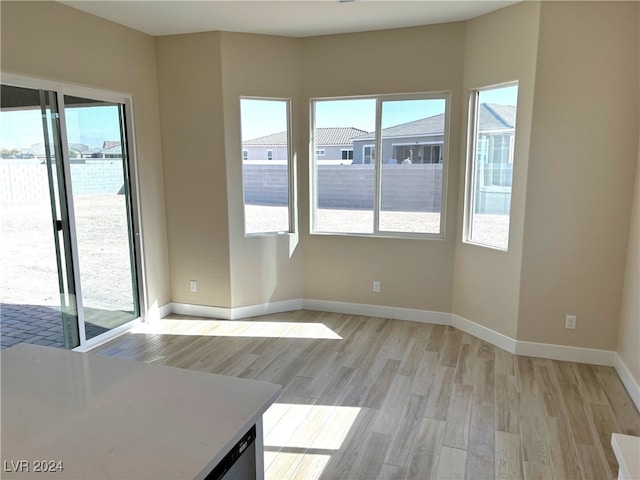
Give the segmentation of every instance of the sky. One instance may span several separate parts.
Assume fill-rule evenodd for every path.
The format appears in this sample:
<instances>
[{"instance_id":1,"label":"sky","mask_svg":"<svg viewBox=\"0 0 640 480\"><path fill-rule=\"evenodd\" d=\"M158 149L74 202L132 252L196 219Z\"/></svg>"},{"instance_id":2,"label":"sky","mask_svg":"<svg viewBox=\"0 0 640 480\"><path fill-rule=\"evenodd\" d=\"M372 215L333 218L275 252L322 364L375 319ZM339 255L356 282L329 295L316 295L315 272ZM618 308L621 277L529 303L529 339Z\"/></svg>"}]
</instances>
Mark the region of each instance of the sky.
<instances>
[{"instance_id":1,"label":"sky","mask_svg":"<svg viewBox=\"0 0 640 480\"><path fill-rule=\"evenodd\" d=\"M118 109L115 105L97 107L65 108L68 142L85 144L91 148L97 147L101 148L105 140L120 141ZM43 132L41 112L39 108L33 109L0 112L0 148L28 148L35 144L43 143Z\"/></svg>"}]
</instances>

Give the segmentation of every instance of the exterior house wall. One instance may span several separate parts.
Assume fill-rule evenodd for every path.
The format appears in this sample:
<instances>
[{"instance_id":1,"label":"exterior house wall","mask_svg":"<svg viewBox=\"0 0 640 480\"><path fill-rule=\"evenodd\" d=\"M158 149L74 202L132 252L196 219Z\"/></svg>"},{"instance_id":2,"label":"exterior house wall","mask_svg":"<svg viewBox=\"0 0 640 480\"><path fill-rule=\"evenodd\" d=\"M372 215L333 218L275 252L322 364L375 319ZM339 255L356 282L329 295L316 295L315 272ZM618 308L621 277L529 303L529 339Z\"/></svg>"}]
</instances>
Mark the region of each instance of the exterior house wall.
<instances>
[{"instance_id":1,"label":"exterior house wall","mask_svg":"<svg viewBox=\"0 0 640 480\"><path fill-rule=\"evenodd\" d=\"M354 147L351 145L316 145L314 149L324 149L325 153L323 156L319 155L316 156L316 160L329 160L333 161L338 160L342 160L342 149L351 149Z\"/></svg>"},{"instance_id":2,"label":"exterior house wall","mask_svg":"<svg viewBox=\"0 0 640 480\"><path fill-rule=\"evenodd\" d=\"M256 146L244 146L243 150L247 150L248 156L247 160L269 160L268 155L268 150L272 151L272 160L279 160L284 161L288 160L287 150L286 146L260 147Z\"/></svg>"},{"instance_id":3,"label":"exterior house wall","mask_svg":"<svg viewBox=\"0 0 640 480\"><path fill-rule=\"evenodd\" d=\"M430 135L428 136L420 136L396 138L390 137L383 138L382 143L382 163L385 164L394 156L394 146L399 145L408 146L412 145L433 144L438 144L443 145L444 135ZM364 139L362 140L354 140L353 144L354 154L354 164L364 164L364 146L375 146L375 139ZM403 158L396 158L398 163L402 162Z\"/></svg>"}]
</instances>

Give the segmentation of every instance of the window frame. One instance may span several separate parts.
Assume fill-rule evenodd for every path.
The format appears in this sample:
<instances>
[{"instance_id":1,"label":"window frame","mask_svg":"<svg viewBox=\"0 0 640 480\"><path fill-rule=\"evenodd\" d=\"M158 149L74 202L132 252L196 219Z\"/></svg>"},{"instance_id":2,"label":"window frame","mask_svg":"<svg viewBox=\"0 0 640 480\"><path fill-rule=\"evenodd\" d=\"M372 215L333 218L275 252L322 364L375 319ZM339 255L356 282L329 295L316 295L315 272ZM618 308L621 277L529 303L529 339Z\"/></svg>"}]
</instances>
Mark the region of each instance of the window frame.
<instances>
[{"instance_id":1,"label":"window frame","mask_svg":"<svg viewBox=\"0 0 640 480\"><path fill-rule=\"evenodd\" d=\"M309 145L310 166L309 183L310 190L309 199L309 229L311 235L381 238L416 239L445 241L446 235L447 199L450 143L451 133L450 125L451 121L451 91L426 92L376 95L333 97L323 97L309 98L309 124L310 128ZM382 197L382 136L380 135L382 122L382 107L385 101L409 101L412 100L444 100L445 104L444 113L445 117L442 147L442 174L439 228L439 233L401 232L380 230L380 217ZM371 99L376 101L375 110L375 137L373 143L368 143L362 146L364 163L366 149L372 147L374 172L373 233L361 232L317 231L317 197L318 193L317 176L317 166L315 153L315 129L316 103L324 101L357 100Z\"/></svg>"},{"instance_id":2,"label":"window frame","mask_svg":"<svg viewBox=\"0 0 640 480\"><path fill-rule=\"evenodd\" d=\"M515 157L517 138L517 110L518 106L516 101L516 120L513 137L509 142L508 150L511 161L506 163L513 166L511 187L509 187L511 196L509 214L509 226L506 246L502 247L472 239L473 213L476 205L475 194L478 135L478 120L481 92L511 87L519 87L519 80L512 81L475 88L469 90L468 102L466 159L464 189L464 199L462 243L485 248L499 252L508 253L511 239L511 217L513 202L513 179L516 161ZM491 146L488 139L480 139L487 142L487 149L485 153L488 161L491 156Z\"/></svg>"},{"instance_id":3,"label":"window frame","mask_svg":"<svg viewBox=\"0 0 640 480\"><path fill-rule=\"evenodd\" d=\"M247 232L245 194L244 171L243 157L241 154L241 181L242 203L242 219L244 238L288 235L295 235L297 230L295 206L297 201L296 179L293 146L293 127L292 114L293 110L291 98L241 95L238 102L240 121L240 125L242 125L242 100L281 101L286 103L287 153L286 163L287 167L288 204L287 206L288 230L269 231L259 232ZM243 145L242 134L240 134L240 148L241 152L244 150ZM265 161L272 161L274 149L268 149L266 153L271 152L272 158Z\"/></svg>"}]
</instances>

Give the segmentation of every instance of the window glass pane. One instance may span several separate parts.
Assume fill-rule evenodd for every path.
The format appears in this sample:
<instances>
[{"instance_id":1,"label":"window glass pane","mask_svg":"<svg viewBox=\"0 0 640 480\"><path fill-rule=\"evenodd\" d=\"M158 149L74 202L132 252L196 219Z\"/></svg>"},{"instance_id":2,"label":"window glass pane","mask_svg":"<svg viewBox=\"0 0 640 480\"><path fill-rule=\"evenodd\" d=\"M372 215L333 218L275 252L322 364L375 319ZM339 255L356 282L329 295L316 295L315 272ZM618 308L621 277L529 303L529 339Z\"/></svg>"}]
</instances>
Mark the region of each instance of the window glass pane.
<instances>
[{"instance_id":1,"label":"window glass pane","mask_svg":"<svg viewBox=\"0 0 640 480\"><path fill-rule=\"evenodd\" d=\"M511 198L518 87L514 84L510 86L480 90L474 93L476 100L474 124L474 138L475 150L472 157L473 179L467 209L469 215L468 226L468 241L505 250L508 249Z\"/></svg>"},{"instance_id":2,"label":"window glass pane","mask_svg":"<svg viewBox=\"0 0 640 480\"><path fill-rule=\"evenodd\" d=\"M375 193L374 136L375 123L376 109L376 99L347 99L343 100L323 100L314 102L314 171L315 187L315 232L354 233L373 233L373 214Z\"/></svg>"},{"instance_id":3,"label":"window glass pane","mask_svg":"<svg viewBox=\"0 0 640 480\"><path fill-rule=\"evenodd\" d=\"M288 100L247 99L243 98L241 102L241 113L243 185L245 216L245 234L290 232L290 228L289 133L288 128L289 104Z\"/></svg>"},{"instance_id":4,"label":"window glass pane","mask_svg":"<svg viewBox=\"0 0 640 480\"><path fill-rule=\"evenodd\" d=\"M446 103L444 99L410 99L412 100L383 101L382 108L381 182L379 227L380 231L435 234L440 234L443 167L443 154L445 142L445 113Z\"/></svg>"}]
</instances>

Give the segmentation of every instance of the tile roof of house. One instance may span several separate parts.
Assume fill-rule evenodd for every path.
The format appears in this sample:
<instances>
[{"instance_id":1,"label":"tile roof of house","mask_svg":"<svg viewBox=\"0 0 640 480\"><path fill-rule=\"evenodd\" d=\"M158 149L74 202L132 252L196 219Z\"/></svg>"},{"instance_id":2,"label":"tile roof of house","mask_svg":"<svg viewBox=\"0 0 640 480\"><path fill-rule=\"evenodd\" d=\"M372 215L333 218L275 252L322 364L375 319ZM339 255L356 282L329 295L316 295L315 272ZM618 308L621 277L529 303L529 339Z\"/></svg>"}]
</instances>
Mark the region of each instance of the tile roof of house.
<instances>
[{"instance_id":1,"label":"tile roof of house","mask_svg":"<svg viewBox=\"0 0 640 480\"><path fill-rule=\"evenodd\" d=\"M243 146L283 146L287 144L287 132L285 131L275 133L247 140L243 142Z\"/></svg>"},{"instance_id":2,"label":"tile roof of house","mask_svg":"<svg viewBox=\"0 0 640 480\"><path fill-rule=\"evenodd\" d=\"M351 145L353 138L361 135L367 133L365 130L351 127L333 127L329 128L315 128L315 146L330 146Z\"/></svg>"},{"instance_id":3,"label":"tile roof of house","mask_svg":"<svg viewBox=\"0 0 640 480\"><path fill-rule=\"evenodd\" d=\"M480 130L491 130L512 129L515 127L516 117L516 107L511 105L496 104L488 103L481 104L480 119Z\"/></svg>"},{"instance_id":4,"label":"tile roof of house","mask_svg":"<svg viewBox=\"0 0 640 480\"><path fill-rule=\"evenodd\" d=\"M441 135L444 131L444 113L432 116L382 129L383 138L394 137L408 137L432 135ZM482 103L480 113L480 130L501 130L514 128L515 123L516 107L509 105L490 104ZM375 136L375 132L371 132L353 139L354 141L373 140Z\"/></svg>"},{"instance_id":5,"label":"tile roof of house","mask_svg":"<svg viewBox=\"0 0 640 480\"><path fill-rule=\"evenodd\" d=\"M430 135L441 135L444 131L444 114L440 114L432 116L382 129L382 134L383 138L390 137L406 137ZM373 140L375 137L375 131L352 139L356 141L365 140Z\"/></svg>"},{"instance_id":6,"label":"tile roof of house","mask_svg":"<svg viewBox=\"0 0 640 480\"><path fill-rule=\"evenodd\" d=\"M351 139L365 133L367 131L351 127L331 127L327 128L317 128L315 142L316 146L332 146L351 145ZM259 146L263 147L270 146L281 146L286 145L286 130L272 134L244 141L242 146Z\"/></svg>"},{"instance_id":7,"label":"tile roof of house","mask_svg":"<svg viewBox=\"0 0 640 480\"><path fill-rule=\"evenodd\" d=\"M441 135L444 131L444 113L432 116L382 129L383 137L409 137L431 135ZM376 132L367 132L363 130L351 127L332 127L330 128L317 128L315 142L316 147L327 146L351 145L354 141L373 140ZM515 128L516 107L510 105L492 104L482 103L480 113L480 130L501 130ZM244 141L242 146L286 146L286 131L272 134Z\"/></svg>"},{"instance_id":8,"label":"tile roof of house","mask_svg":"<svg viewBox=\"0 0 640 480\"><path fill-rule=\"evenodd\" d=\"M104 154L115 155L121 155L122 153L122 148L120 144L113 146L110 148L105 148L100 151L100 153Z\"/></svg>"}]
</instances>

